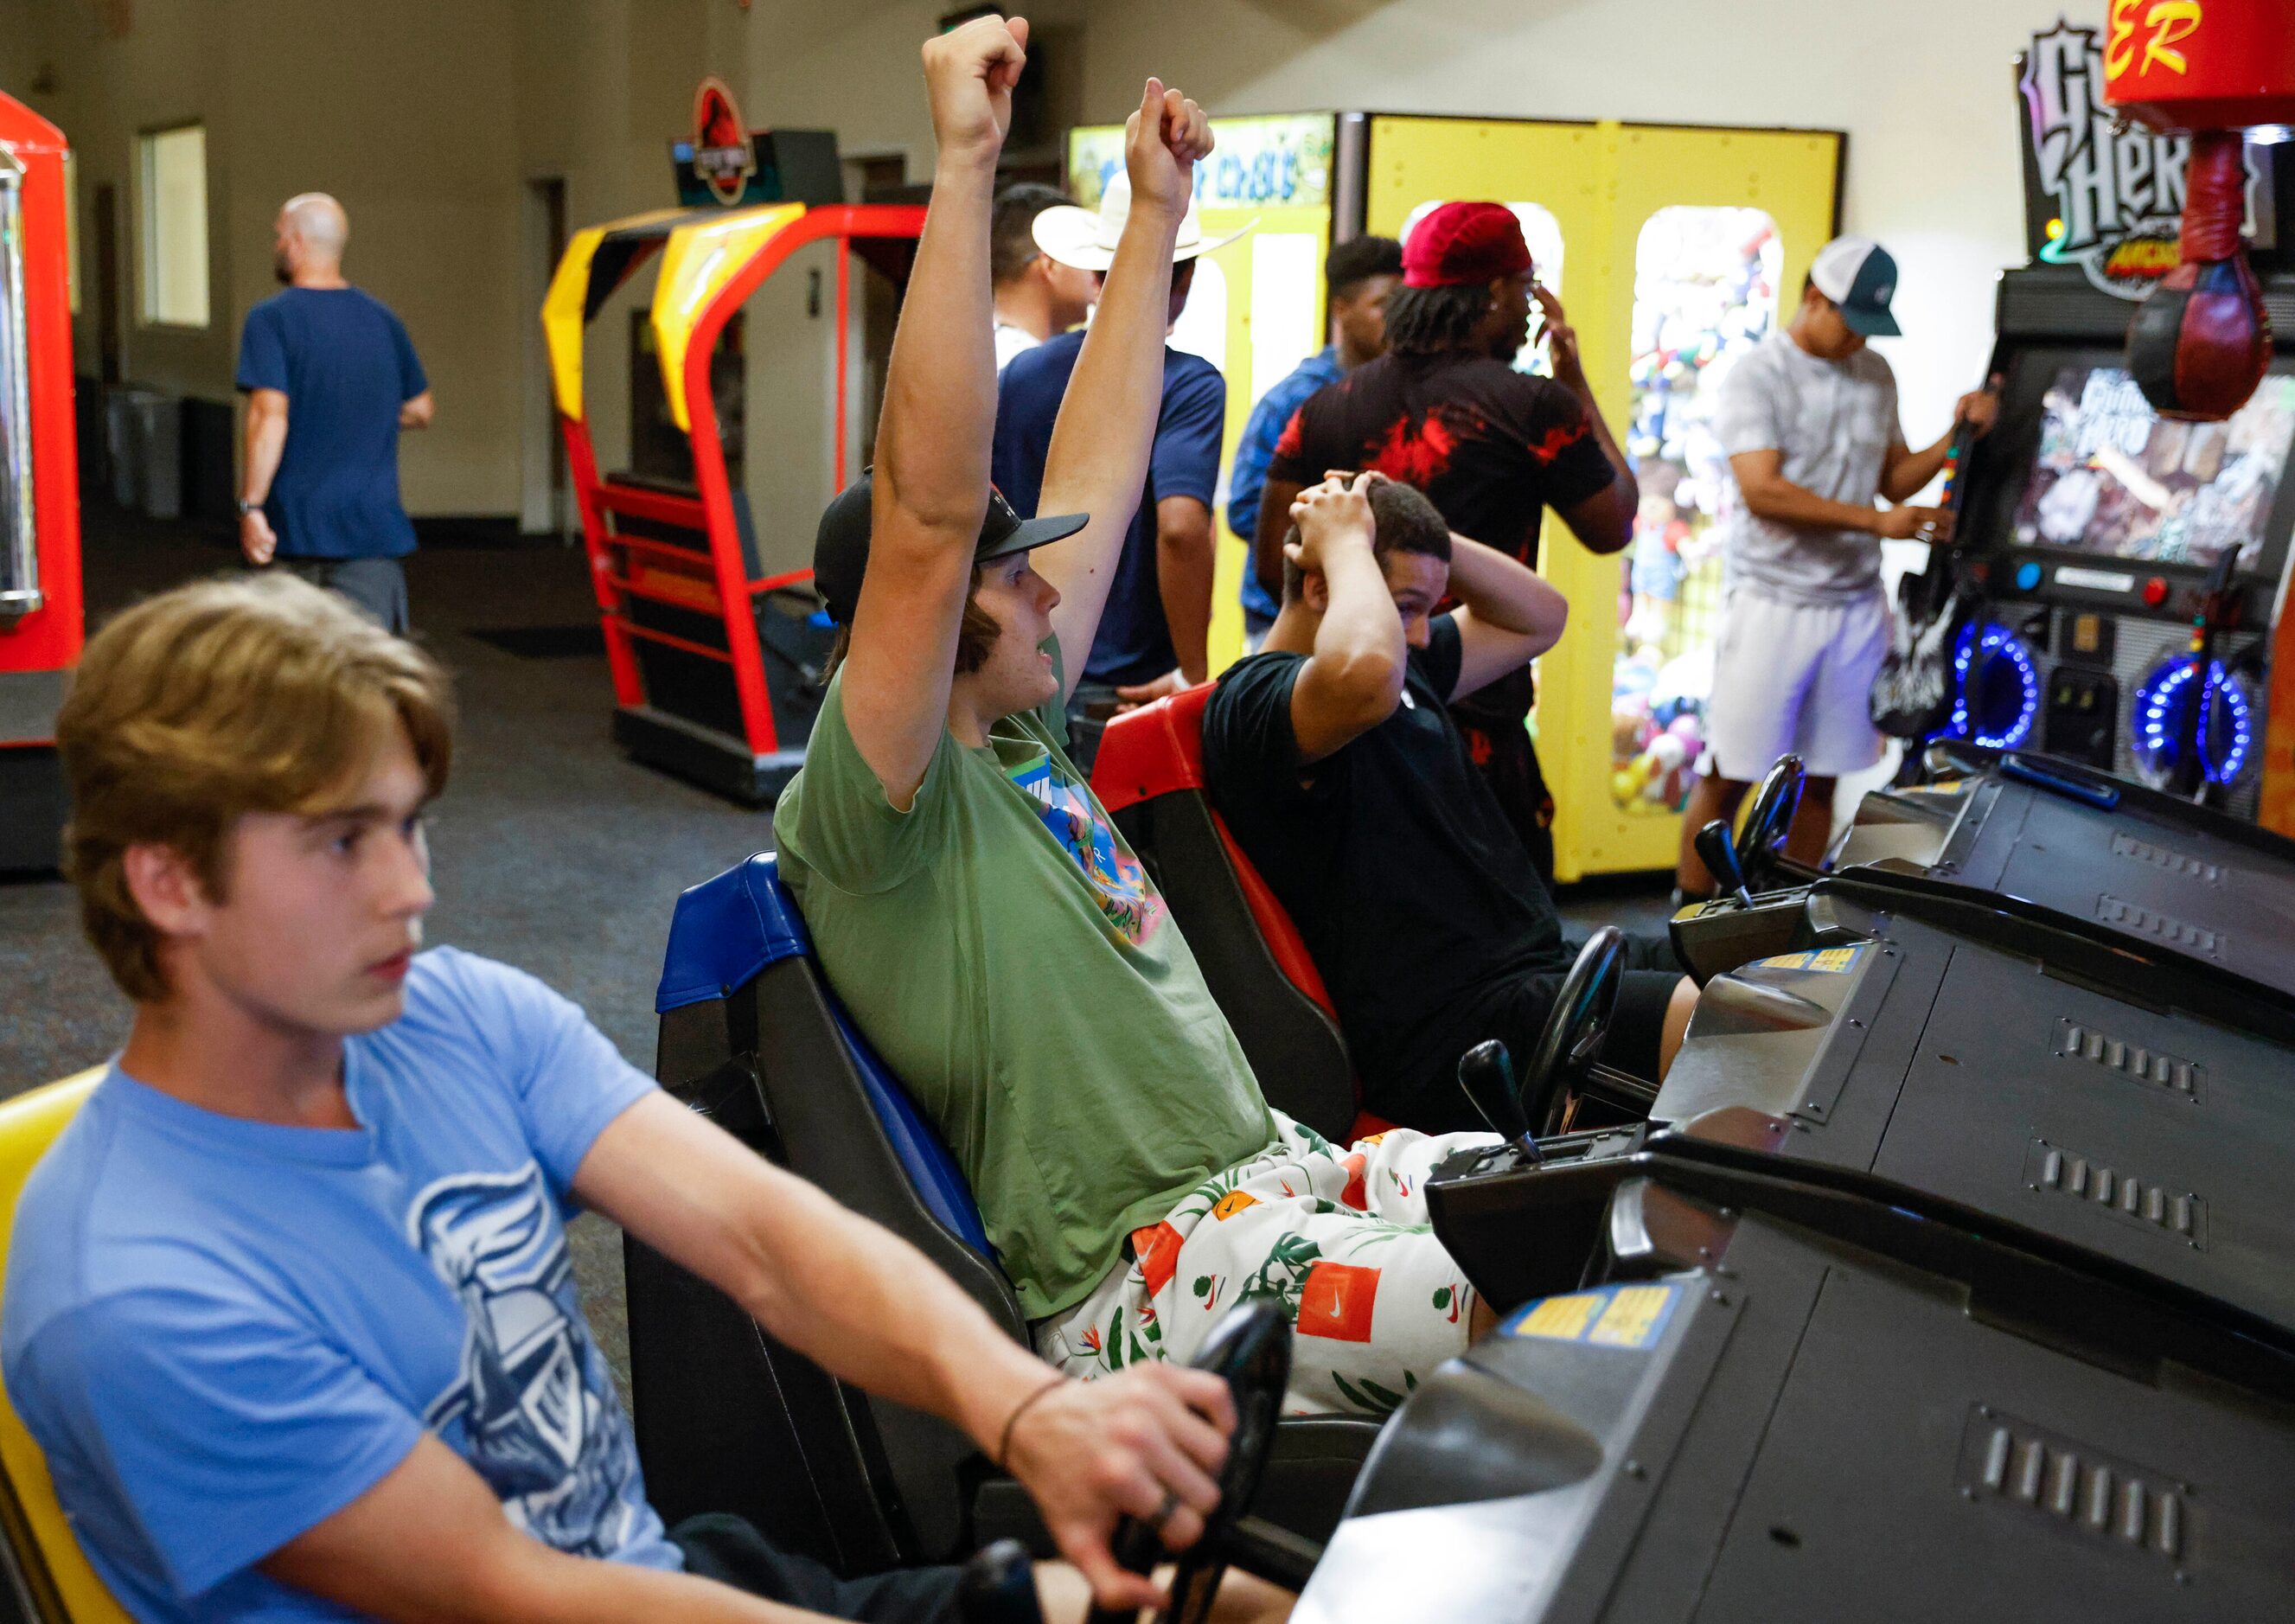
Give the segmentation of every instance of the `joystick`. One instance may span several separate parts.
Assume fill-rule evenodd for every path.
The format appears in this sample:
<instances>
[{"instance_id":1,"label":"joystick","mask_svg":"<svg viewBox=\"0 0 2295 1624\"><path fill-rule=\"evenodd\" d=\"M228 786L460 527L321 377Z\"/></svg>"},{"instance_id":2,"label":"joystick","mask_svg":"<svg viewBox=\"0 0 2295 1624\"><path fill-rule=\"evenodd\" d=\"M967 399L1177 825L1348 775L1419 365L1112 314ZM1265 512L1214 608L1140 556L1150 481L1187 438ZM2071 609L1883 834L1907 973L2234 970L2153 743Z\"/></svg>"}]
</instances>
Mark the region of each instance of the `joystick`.
<instances>
[{"instance_id":1,"label":"joystick","mask_svg":"<svg viewBox=\"0 0 2295 1624\"><path fill-rule=\"evenodd\" d=\"M1501 1041L1489 1039L1469 1049L1458 1063L1458 1076L1463 1089L1491 1128L1510 1144L1521 1148L1534 1164L1543 1159L1519 1096L1509 1052Z\"/></svg>"},{"instance_id":2,"label":"joystick","mask_svg":"<svg viewBox=\"0 0 2295 1624\"><path fill-rule=\"evenodd\" d=\"M1722 890L1733 895L1742 905L1750 908L1752 902L1727 821L1717 819L1702 827L1694 838L1694 846L1702 862Z\"/></svg>"}]
</instances>

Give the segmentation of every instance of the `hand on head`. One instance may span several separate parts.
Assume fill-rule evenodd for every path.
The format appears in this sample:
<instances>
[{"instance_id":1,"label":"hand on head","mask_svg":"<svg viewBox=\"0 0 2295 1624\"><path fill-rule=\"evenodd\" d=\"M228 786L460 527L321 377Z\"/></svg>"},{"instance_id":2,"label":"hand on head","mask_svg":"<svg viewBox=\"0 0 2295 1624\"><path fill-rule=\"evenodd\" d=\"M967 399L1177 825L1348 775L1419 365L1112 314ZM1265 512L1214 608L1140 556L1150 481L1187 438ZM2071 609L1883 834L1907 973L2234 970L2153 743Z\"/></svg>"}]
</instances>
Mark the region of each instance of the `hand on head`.
<instances>
[{"instance_id":1,"label":"hand on head","mask_svg":"<svg viewBox=\"0 0 2295 1624\"><path fill-rule=\"evenodd\" d=\"M943 155L993 158L999 152L1011 123L1011 94L1025 64L1029 26L1024 17L982 17L924 43L923 58L930 112L938 145Z\"/></svg>"},{"instance_id":2,"label":"hand on head","mask_svg":"<svg viewBox=\"0 0 2295 1624\"><path fill-rule=\"evenodd\" d=\"M1139 108L1126 121L1125 159L1134 211L1144 206L1160 208L1175 223L1184 212L1192 194L1194 165L1212 151L1214 143L1206 116L1197 104L1175 89L1166 89L1159 79L1150 78L1146 83Z\"/></svg>"},{"instance_id":3,"label":"hand on head","mask_svg":"<svg viewBox=\"0 0 2295 1624\"><path fill-rule=\"evenodd\" d=\"M1302 491L1289 511L1300 539L1285 546L1285 555L1304 573L1321 573L1327 554L1333 549L1356 543L1368 549L1376 533L1368 494L1374 482L1384 477L1371 472L1354 474L1334 472L1321 484Z\"/></svg>"}]
</instances>

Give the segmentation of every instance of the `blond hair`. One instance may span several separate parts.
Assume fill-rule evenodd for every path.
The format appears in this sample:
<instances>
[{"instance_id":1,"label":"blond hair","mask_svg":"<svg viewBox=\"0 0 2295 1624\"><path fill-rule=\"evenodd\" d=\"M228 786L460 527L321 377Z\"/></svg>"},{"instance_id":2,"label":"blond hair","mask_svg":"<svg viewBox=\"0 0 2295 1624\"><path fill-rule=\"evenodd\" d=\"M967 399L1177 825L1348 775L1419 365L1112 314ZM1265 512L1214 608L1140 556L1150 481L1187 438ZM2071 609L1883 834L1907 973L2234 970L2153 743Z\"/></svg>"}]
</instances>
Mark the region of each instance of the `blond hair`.
<instances>
[{"instance_id":1,"label":"blond hair","mask_svg":"<svg viewBox=\"0 0 2295 1624\"><path fill-rule=\"evenodd\" d=\"M451 757L452 712L446 677L425 654L365 619L338 596L282 573L205 580L155 596L117 616L89 642L57 722L57 739L73 802L66 839L66 869L78 892L85 932L123 992L138 1003L159 1000L168 990L158 958L159 936L126 884L125 854L133 845L159 844L187 861L213 900L225 895L228 836L247 812L317 811L368 763L394 724L403 728L434 796L445 788Z\"/></svg>"}]
</instances>

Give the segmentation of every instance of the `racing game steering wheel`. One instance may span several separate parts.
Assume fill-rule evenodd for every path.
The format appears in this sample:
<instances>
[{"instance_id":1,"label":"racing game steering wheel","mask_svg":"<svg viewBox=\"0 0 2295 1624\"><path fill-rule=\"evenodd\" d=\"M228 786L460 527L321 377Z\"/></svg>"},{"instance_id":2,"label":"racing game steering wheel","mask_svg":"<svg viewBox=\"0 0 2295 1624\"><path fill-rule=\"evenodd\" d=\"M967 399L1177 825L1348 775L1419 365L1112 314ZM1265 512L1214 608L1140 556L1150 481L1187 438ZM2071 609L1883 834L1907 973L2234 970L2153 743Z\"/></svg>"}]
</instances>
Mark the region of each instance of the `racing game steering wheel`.
<instances>
[{"instance_id":1,"label":"racing game steering wheel","mask_svg":"<svg viewBox=\"0 0 2295 1624\"><path fill-rule=\"evenodd\" d=\"M1616 926L1604 926L1593 934L1579 954L1551 1008L1525 1073L1521 1098L1524 1117L1536 1136L1542 1138L1560 1130L1571 1085L1600 1056L1622 984L1624 935Z\"/></svg>"},{"instance_id":2,"label":"racing game steering wheel","mask_svg":"<svg viewBox=\"0 0 2295 1624\"><path fill-rule=\"evenodd\" d=\"M1272 1448L1291 1364L1291 1332L1286 1318L1272 1302L1246 1302L1229 1312L1213 1329L1192 1365L1222 1376L1231 1388L1237 1420L1219 1481L1221 1502L1206 1520L1201 1538L1178 1556L1169 1604L1158 1615L1158 1624L1200 1624L1210 1617L1218 1587L1230 1560L1229 1541L1255 1494ZM1128 1516L1118 1522L1110 1544L1117 1563L1135 1572L1149 1573L1163 1553L1161 1538L1150 1524ZM1085 1624L1129 1624L1132 1612L1093 1606Z\"/></svg>"},{"instance_id":3,"label":"racing game steering wheel","mask_svg":"<svg viewBox=\"0 0 2295 1624\"><path fill-rule=\"evenodd\" d=\"M1752 890L1770 889L1778 874L1783 851L1801 802L1806 779L1805 764L1797 755L1788 754L1780 756L1758 786L1744 827L1744 836L1738 847L1742 864Z\"/></svg>"},{"instance_id":4,"label":"racing game steering wheel","mask_svg":"<svg viewBox=\"0 0 2295 1624\"><path fill-rule=\"evenodd\" d=\"M1209 1619L1221 1580L1230 1561L1296 1589L1320 1552L1246 1516L1272 1450L1291 1364L1291 1329L1280 1308L1268 1301L1246 1302L1229 1312L1213 1330L1192 1365L1224 1377L1233 1395L1237 1421L1219 1480L1220 1500L1196 1543L1179 1555L1169 1603L1157 1615L1157 1624L1202 1624ZM960 1581L959 1609L963 1624L1043 1624L1030 1559L1020 1543L1008 1538L981 1550L966 1564ZM1164 1552L1157 1530L1139 1519L1120 1520L1109 1542L1117 1563L1137 1573L1149 1573ZM1135 1612L1093 1606L1085 1624L1131 1624Z\"/></svg>"}]
</instances>

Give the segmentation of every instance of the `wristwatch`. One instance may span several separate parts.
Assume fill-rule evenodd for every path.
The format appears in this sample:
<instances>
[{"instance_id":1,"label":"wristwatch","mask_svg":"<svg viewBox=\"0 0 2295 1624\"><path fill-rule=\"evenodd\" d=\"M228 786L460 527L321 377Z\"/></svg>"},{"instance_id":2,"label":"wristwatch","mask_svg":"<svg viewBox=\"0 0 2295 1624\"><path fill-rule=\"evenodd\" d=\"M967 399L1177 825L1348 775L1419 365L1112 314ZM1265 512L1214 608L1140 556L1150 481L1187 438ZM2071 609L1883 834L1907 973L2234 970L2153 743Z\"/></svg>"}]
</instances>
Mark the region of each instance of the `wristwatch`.
<instances>
[{"instance_id":1,"label":"wristwatch","mask_svg":"<svg viewBox=\"0 0 2295 1624\"><path fill-rule=\"evenodd\" d=\"M241 498L236 501L235 509L237 515L242 518L251 513L261 510L264 505L264 502Z\"/></svg>"}]
</instances>

